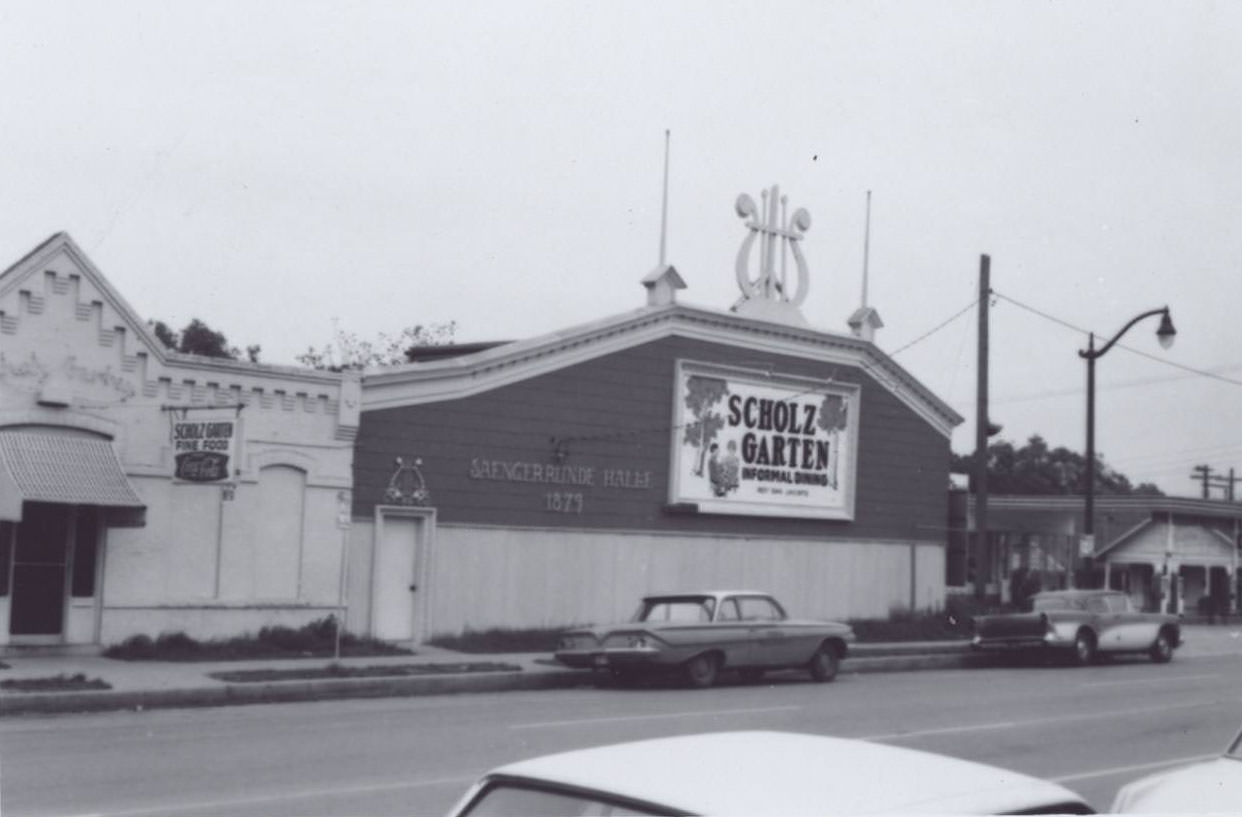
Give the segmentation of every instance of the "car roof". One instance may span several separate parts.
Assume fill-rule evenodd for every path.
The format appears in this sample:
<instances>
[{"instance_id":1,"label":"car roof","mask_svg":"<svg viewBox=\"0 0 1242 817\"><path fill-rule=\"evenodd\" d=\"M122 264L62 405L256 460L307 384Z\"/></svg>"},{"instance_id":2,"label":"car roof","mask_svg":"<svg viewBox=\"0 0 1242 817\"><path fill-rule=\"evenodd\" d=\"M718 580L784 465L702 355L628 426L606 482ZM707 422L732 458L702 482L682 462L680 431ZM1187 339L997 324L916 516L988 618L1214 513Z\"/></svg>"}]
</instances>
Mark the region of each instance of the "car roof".
<instances>
[{"instance_id":1,"label":"car roof","mask_svg":"<svg viewBox=\"0 0 1242 817\"><path fill-rule=\"evenodd\" d=\"M1082 802L1076 795L1061 786L1007 770L925 752L858 740L787 732L747 731L688 735L631 742L555 754L516 763L495 770L492 774L590 789L690 813L764 815L922 813L990 814Z\"/></svg>"},{"instance_id":2,"label":"car roof","mask_svg":"<svg viewBox=\"0 0 1242 817\"><path fill-rule=\"evenodd\" d=\"M721 598L727 596L765 596L771 598L772 594L766 591L752 590L689 590L691 591L650 593L643 596L643 600L650 600L666 598L709 597Z\"/></svg>"}]
</instances>

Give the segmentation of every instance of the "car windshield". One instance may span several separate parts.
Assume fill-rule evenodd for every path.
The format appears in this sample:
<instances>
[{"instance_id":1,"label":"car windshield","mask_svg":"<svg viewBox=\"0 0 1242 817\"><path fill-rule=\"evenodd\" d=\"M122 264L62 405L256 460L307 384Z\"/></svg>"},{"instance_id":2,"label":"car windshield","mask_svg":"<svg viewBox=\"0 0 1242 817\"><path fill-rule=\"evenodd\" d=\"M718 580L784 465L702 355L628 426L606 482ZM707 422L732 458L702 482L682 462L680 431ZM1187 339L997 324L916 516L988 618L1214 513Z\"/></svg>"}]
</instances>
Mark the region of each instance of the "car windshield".
<instances>
[{"instance_id":1,"label":"car windshield","mask_svg":"<svg viewBox=\"0 0 1242 817\"><path fill-rule=\"evenodd\" d=\"M710 597L696 596L694 597L666 597L645 599L632 620L636 622L671 622L704 623L712 620L716 600Z\"/></svg>"},{"instance_id":2,"label":"car windshield","mask_svg":"<svg viewBox=\"0 0 1242 817\"><path fill-rule=\"evenodd\" d=\"M1038 612L1061 610L1079 610L1083 609L1083 599L1075 598L1064 596L1036 596L1033 600L1033 611Z\"/></svg>"},{"instance_id":3,"label":"car windshield","mask_svg":"<svg viewBox=\"0 0 1242 817\"><path fill-rule=\"evenodd\" d=\"M633 805L611 802L606 796L574 791L559 791L541 787L498 783L488 787L469 806L463 814L473 817L507 817L511 815L542 815L546 817L620 817L662 814L657 810L644 810Z\"/></svg>"},{"instance_id":4,"label":"car windshield","mask_svg":"<svg viewBox=\"0 0 1242 817\"><path fill-rule=\"evenodd\" d=\"M1227 751L1224 756L1234 759L1242 760L1242 733L1239 734Z\"/></svg>"}]
</instances>

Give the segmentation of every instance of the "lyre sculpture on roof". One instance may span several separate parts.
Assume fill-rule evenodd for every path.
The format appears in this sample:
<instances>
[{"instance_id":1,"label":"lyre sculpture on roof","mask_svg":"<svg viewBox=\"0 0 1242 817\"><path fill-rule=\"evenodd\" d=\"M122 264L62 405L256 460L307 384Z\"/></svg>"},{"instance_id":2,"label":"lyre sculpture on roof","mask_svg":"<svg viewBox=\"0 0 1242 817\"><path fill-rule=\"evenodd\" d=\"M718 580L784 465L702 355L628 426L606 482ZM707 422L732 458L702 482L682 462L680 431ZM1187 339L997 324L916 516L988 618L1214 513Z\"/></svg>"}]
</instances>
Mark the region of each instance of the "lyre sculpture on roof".
<instances>
[{"instance_id":1,"label":"lyre sculpture on roof","mask_svg":"<svg viewBox=\"0 0 1242 817\"><path fill-rule=\"evenodd\" d=\"M737 255L736 274L742 297L734 306L735 311L747 311L741 308L756 302L799 307L806 298L808 285L808 268L799 244L812 223L807 209L799 208L789 217L786 212L787 199L779 194L779 186L775 185L761 194L762 204L757 206L752 198L743 192L736 201L735 210L740 217L747 219L748 233ZM750 273L750 257L755 240L759 238L759 272L753 279ZM787 254L793 255L795 278L791 285L787 261ZM778 258L777 243L781 245Z\"/></svg>"}]
</instances>

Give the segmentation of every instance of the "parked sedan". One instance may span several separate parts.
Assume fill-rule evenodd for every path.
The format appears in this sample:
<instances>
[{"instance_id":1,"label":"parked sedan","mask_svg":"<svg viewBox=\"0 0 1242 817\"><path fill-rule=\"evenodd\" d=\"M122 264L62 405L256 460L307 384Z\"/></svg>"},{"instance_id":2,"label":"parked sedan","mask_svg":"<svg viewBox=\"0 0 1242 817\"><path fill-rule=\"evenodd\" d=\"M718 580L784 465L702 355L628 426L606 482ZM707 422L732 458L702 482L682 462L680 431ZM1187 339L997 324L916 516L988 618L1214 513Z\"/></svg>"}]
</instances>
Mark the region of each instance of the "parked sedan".
<instances>
[{"instance_id":1,"label":"parked sedan","mask_svg":"<svg viewBox=\"0 0 1242 817\"><path fill-rule=\"evenodd\" d=\"M1123 786L1114 800L1112 811L1118 813L1158 813L1237 814L1242 807L1242 733L1238 734L1221 757L1181 768L1147 776Z\"/></svg>"},{"instance_id":2,"label":"parked sedan","mask_svg":"<svg viewBox=\"0 0 1242 817\"><path fill-rule=\"evenodd\" d=\"M1079 665L1090 664L1099 653L1146 653L1157 663L1167 663L1181 642L1180 624L1177 616L1136 611L1125 593L1106 590L1064 590L1039 593L1033 596L1033 612L975 617L972 647L979 650L1025 648L1061 651Z\"/></svg>"},{"instance_id":3,"label":"parked sedan","mask_svg":"<svg viewBox=\"0 0 1242 817\"><path fill-rule=\"evenodd\" d=\"M629 624L569 630L560 635L555 658L566 666L604 671L623 684L642 675L659 672L679 672L692 687L711 687L721 670L738 670L747 680L756 680L769 670L804 667L815 681L832 681L855 636L849 626L837 622L791 619L772 595L751 591L714 591L652 595L645 597Z\"/></svg>"},{"instance_id":4,"label":"parked sedan","mask_svg":"<svg viewBox=\"0 0 1242 817\"><path fill-rule=\"evenodd\" d=\"M614 815L733 815L1002 814L1093 814L1093 809L1074 793L1056 784L991 766L910 749L857 740L782 732L724 732L653 739L560 753L515 763L492 771L477 782L450 813L451 817Z\"/></svg>"}]
</instances>

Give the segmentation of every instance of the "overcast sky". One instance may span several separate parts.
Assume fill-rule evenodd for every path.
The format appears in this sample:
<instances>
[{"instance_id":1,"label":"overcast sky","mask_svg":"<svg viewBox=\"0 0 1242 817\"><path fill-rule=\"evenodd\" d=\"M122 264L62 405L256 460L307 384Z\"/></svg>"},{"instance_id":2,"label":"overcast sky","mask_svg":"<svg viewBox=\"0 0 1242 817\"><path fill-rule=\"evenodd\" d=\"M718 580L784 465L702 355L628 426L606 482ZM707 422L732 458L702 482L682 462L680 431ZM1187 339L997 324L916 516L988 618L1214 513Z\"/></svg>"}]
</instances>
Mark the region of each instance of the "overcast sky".
<instances>
[{"instance_id":1,"label":"overcast sky","mask_svg":"<svg viewBox=\"0 0 1242 817\"><path fill-rule=\"evenodd\" d=\"M1180 334L1169 353L1155 343L1155 319L1135 327L1116 348L1098 362L1097 449L1115 469L1176 494L1196 495L1195 464L1242 471L1242 322L1237 319L1242 289L1242 2L462 2L28 3L0 2L0 268L59 230L67 231L140 314L180 327L196 316L277 364L332 340L334 324L367 337L418 323L458 322L458 341L526 338L642 306L641 279L658 261L664 129L671 130L668 256L687 282L684 302L725 310L738 297L732 262L745 233L733 201L774 184L813 219L803 247L812 273L805 315L814 327L841 333L861 297L866 193L873 190L869 300L886 322L876 342L967 418L952 440L960 454L973 449L977 280L980 254L992 257L992 417L1015 444L1038 432L1054 445L1085 448L1085 331L1109 338L1137 313L1169 304Z\"/></svg>"}]
</instances>

